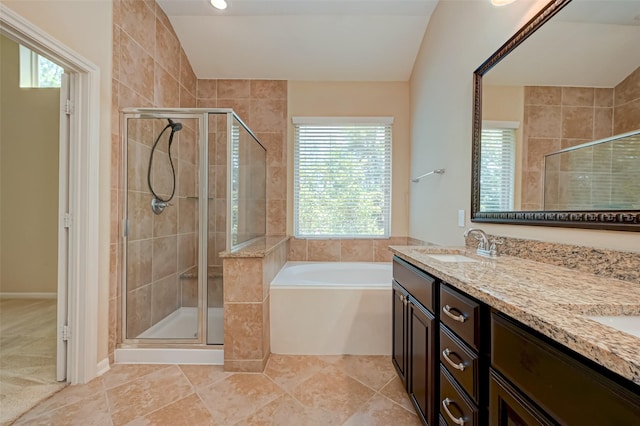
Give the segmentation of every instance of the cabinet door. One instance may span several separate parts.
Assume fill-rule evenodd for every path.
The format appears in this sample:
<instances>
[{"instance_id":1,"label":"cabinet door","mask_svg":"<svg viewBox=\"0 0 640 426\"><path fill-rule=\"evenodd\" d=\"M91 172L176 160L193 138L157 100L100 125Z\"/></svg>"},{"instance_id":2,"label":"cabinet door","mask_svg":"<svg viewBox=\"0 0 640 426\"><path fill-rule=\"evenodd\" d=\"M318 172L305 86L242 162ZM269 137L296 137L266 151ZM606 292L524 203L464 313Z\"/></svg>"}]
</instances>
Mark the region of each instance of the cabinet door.
<instances>
[{"instance_id":1,"label":"cabinet door","mask_svg":"<svg viewBox=\"0 0 640 426\"><path fill-rule=\"evenodd\" d=\"M406 349L407 339L408 321L407 316L408 293L394 280L392 288L392 294L393 298L392 303L392 361L405 388L407 388L407 353Z\"/></svg>"},{"instance_id":2,"label":"cabinet door","mask_svg":"<svg viewBox=\"0 0 640 426\"><path fill-rule=\"evenodd\" d=\"M494 426L540 426L553 425L554 423L538 409L534 407L514 388L496 372L491 369L490 378L490 424Z\"/></svg>"},{"instance_id":3,"label":"cabinet door","mask_svg":"<svg viewBox=\"0 0 640 426\"><path fill-rule=\"evenodd\" d=\"M410 376L408 389L410 397L424 423L428 425L435 425L435 401L437 397L435 384L436 372L435 364L438 359L436 352L436 342L437 334L435 317L423 307L415 303L410 297L409 310L409 342L408 349L409 371Z\"/></svg>"}]
</instances>

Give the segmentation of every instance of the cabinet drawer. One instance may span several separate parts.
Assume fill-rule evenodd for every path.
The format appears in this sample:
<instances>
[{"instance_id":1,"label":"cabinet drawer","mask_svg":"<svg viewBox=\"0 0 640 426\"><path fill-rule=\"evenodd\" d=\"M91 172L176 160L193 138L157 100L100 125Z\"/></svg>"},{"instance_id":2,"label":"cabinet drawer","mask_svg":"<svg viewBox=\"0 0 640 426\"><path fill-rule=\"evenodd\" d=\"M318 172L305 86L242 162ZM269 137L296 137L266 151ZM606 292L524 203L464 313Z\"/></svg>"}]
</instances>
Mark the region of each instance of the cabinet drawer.
<instances>
[{"instance_id":1,"label":"cabinet drawer","mask_svg":"<svg viewBox=\"0 0 640 426\"><path fill-rule=\"evenodd\" d=\"M479 425L479 415L477 406L472 402L456 384L454 380L445 368L441 365L440 374L440 410L441 416L445 421L447 425L452 426L458 425L471 426Z\"/></svg>"},{"instance_id":2,"label":"cabinet drawer","mask_svg":"<svg viewBox=\"0 0 640 426\"><path fill-rule=\"evenodd\" d=\"M543 337L508 318L493 313L491 321L491 361L493 368L497 370L515 386L556 421L562 424L597 425L640 425L640 387L616 378L619 383L599 372L586 361L567 349L562 350L547 341Z\"/></svg>"},{"instance_id":3,"label":"cabinet drawer","mask_svg":"<svg viewBox=\"0 0 640 426\"><path fill-rule=\"evenodd\" d=\"M435 312L435 294L436 288L435 283L435 279L399 258L395 257L393 261L393 278L411 294L416 300L430 311Z\"/></svg>"},{"instance_id":4,"label":"cabinet drawer","mask_svg":"<svg viewBox=\"0 0 640 426\"><path fill-rule=\"evenodd\" d=\"M445 326L440 327L440 360L442 364L475 402L479 402L479 387L478 378L479 374L478 367L478 356L450 332Z\"/></svg>"},{"instance_id":5,"label":"cabinet drawer","mask_svg":"<svg viewBox=\"0 0 640 426\"><path fill-rule=\"evenodd\" d=\"M440 319L445 325L466 343L476 350L480 351L480 335L479 331L480 323L480 305L476 302L447 286L441 284L440 291Z\"/></svg>"}]
</instances>

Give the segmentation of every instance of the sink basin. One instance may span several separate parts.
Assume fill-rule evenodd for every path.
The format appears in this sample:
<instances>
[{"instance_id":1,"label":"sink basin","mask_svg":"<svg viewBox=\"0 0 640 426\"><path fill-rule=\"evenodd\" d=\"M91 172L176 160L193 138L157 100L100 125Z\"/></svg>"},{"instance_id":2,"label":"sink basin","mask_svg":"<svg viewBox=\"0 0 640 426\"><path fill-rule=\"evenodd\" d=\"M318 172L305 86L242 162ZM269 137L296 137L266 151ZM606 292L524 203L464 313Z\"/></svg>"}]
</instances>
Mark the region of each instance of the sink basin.
<instances>
[{"instance_id":1,"label":"sink basin","mask_svg":"<svg viewBox=\"0 0 640 426\"><path fill-rule=\"evenodd\" d=\"M640 316L597 316L585 315L585 317L605 325L638 337L640 337Z\"/></svg>"},{"instance_id":2,"label":"sink basin","mask_svg":"<svg viewBox=\"0 0 640 426\"><path fill-rule=\"evenodd\" d=\"M462 255L456 254L428 254L428 256L436 260L443 262L478 262L478 260Z\"/></svg>"}]
</instances>

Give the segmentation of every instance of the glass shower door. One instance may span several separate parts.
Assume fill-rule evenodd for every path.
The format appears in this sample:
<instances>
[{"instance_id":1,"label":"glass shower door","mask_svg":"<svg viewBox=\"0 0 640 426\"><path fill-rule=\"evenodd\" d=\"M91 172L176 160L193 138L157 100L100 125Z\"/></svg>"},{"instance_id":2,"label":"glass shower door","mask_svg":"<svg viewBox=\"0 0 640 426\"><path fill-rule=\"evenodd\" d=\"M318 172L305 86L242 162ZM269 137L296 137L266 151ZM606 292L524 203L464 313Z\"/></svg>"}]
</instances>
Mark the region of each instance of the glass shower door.
<instances>
[{"instance_id":1,"label":"glass shower door","mask_svg":"<svg viewBox=\"0 0 640 426\"><path fill-rule=\"evenodd\" d=\"M138 341L152 341L178 339L185 342L197 342L202 336L202 289L198 279L199 253L199 201L198 192L201 120L197 115L176 114L150 118L140 115L125 118L126 133L125 212L125 261L124 329L125 339Z\"/></svg>"}]
</instances>

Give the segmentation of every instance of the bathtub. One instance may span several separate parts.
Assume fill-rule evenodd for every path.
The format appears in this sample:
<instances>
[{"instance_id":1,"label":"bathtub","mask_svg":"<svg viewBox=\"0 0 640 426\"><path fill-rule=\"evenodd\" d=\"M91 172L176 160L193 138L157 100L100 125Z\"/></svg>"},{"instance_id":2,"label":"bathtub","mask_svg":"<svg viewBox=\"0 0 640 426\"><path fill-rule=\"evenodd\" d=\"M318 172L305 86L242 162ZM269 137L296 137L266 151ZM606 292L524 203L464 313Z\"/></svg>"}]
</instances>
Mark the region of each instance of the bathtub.
<instances>
[{"instance_id":1,"label":"bathtub","mask_svg":"<svg viewBox=\"0 0 640 426\"><path fill-rule=\"evenodd\" d=\"M270 318L271 352L278 354L323 355L354 354L361 355L391 355L392 298L391 293L392 270L391 263L349 262L288 262L270 283Z\"/></svg>"}]
</instances>

